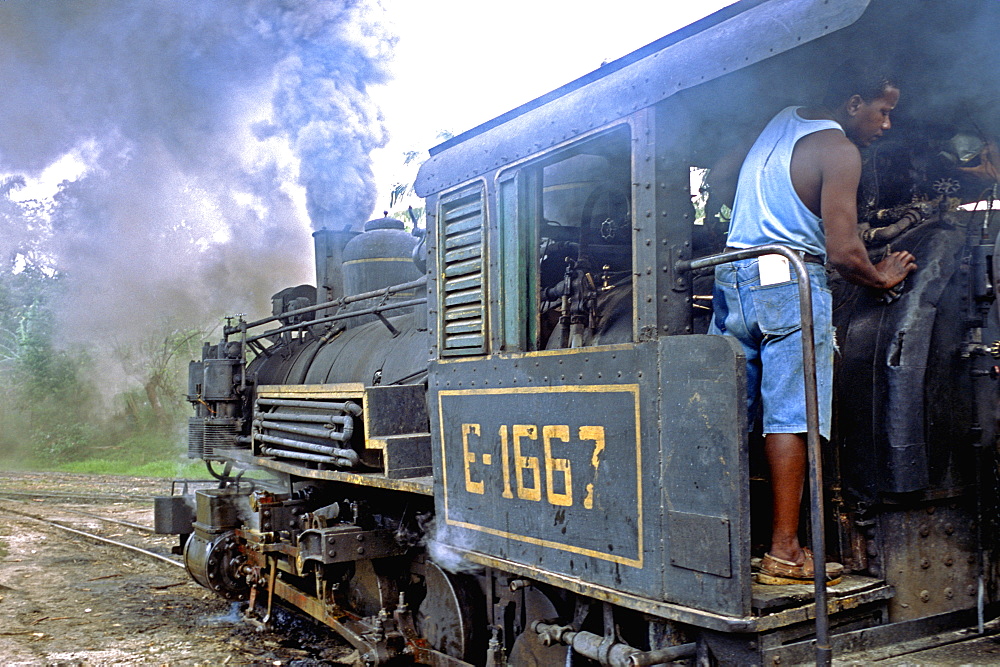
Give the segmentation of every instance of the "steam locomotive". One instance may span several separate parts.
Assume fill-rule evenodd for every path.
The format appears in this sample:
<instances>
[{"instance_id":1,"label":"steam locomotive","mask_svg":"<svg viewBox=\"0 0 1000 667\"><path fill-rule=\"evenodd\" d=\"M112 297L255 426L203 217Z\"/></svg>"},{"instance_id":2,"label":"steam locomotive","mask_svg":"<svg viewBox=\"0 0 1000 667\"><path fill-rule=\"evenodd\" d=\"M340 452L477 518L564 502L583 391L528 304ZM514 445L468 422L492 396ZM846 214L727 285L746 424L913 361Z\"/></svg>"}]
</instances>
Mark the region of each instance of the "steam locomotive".
<instances>
[{"instance_id":1,"label":"steam locomotive","mask_svg":"<svg viewBox=\"0 0 1000 667\"><path fill-rule=\"evenodd\" d=\"M443 665L652 665L678 661L778 665L813 660L820 616L827 619L833 653L883 646L989 620L997 602L997 433L1000 326L994 292L998 274L995 139L1000 133L999 3L989 0L744 0L432 149L415 186L426 202L426 232L389 218L315 232L317 282L277 293L271 317L228 324L224 338L191 364L189 456L206 461L220 487L157 500L158 529L181 535L188 572L197 582L228 599L250 601L248 612L266 624L279 604L296 607L344 636L370 665L404 662ZM747 423L744 358L730 338L707 335L712 276L695 262L723 251L725 210L699 184L732 146L752 138L779 108L816 99L844 57L870 48L899 72L903 97L890 134L866 152L859 202L861 233L875 261L891 249L910 250L921 266L898 293L884 294L833 280L839 346L833 439L823 447L819 489L827 509L812 526L848 573L817 605L812 586L758 586L751 566L768 530L768 483L758 471L759 443ZM461 103L464 82L430 80L430 99Z\"/></svg>"}]
</instances>

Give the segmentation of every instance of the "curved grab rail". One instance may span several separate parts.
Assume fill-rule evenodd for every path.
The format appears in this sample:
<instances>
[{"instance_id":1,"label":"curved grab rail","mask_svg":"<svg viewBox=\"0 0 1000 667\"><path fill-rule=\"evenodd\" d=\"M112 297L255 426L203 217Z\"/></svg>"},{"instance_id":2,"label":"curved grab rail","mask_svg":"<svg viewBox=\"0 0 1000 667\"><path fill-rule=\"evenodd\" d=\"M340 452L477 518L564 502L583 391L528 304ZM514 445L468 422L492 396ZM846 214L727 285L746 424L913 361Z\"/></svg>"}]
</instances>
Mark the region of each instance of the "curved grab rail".
<instances>
[{"instance_id":1,"label":"curved grab rail","mask_svg":"<svg viewBox=\"0 0 1000 667\"><path fill-rule=\"evenodd\" d=\"M822 462L819 429L818 403L811 290L809 280L798 280L802 336L802 348L804 375L807 429L807 451L809 468L811 547L813 552L816 629L816 664L827 666L832 663L832 649L829 637L829 622L826 591L825 542L822 484ZM692 260L680 260L674 266L679 273L769 254L778 254L788 259L798 277L807 275L805 263L797 252L783 245L769 244L735 251L731 251Z\"/></svg>"}]
</instances>

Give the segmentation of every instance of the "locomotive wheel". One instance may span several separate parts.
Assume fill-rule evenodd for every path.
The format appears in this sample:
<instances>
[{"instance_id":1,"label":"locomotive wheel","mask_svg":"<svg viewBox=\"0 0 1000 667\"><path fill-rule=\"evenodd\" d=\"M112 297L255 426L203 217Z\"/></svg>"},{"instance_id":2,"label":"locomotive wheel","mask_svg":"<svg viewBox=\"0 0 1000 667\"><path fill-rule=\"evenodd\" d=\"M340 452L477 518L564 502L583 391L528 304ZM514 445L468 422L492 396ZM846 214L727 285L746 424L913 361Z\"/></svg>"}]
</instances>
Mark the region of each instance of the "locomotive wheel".
<instances>
[{"instance_id":1,"label":"locomotive wheel","mask_svg":"<svg viewBox=\"0 0 1000 667\"><path fill-rule=\"evenodd\" d=\"M184 562L189 575L201 585L211 590L227 600L244 600L248 598L249 586L242 571L246 558L240 550L237 538L233 531L220 534L211 540L206 540L195 533L186 541L184 552Z\"/></svg>"},{"instance_id":2,"label":"locomotive wheel","mask_svg":"<svg viewBox=\"0 0 1000 667\"><path fill-rule=\"evenodd\" d=\"M559 617L557 610L546 595L536 588L530 587L525 589L524 601L526 622L525 629L516 639L510 653L509 664L527 667L546 667L550 665L562 665L566 663L567 647L561 645L545 646L535 631L531 630L531 626L534 621L550 621Z\"/></svg>"},{"instance_id":3,"label":"locomotive wheel","mask_svg":"<svg viewBox=\"0 0 1000 667\"><path fill-rule=\"evenodd\" d=\"M479 631L482 627L480 608L475 602L480 593L472 581L463 577L450 575L429 560L425 566L425 580L426 594L414 617L416 630L434 649L455 658L476 664L475 656L479 655L483 647L479 637Z\"/></svg>"},{"instance_id":4,"label":"locomotive wheel","mask_svg":"<svg viewBox=\"0 0 1000 667\"><path fill-rule=\"evenodd\" d=\"M359 560L354 563L355 571L350 581L348 598L352 609L357 615L364 617L376 616L381 609L393 610L398 600L398 588L393 578L378 574L372 560Z\"/></svg>"}]
</instances>

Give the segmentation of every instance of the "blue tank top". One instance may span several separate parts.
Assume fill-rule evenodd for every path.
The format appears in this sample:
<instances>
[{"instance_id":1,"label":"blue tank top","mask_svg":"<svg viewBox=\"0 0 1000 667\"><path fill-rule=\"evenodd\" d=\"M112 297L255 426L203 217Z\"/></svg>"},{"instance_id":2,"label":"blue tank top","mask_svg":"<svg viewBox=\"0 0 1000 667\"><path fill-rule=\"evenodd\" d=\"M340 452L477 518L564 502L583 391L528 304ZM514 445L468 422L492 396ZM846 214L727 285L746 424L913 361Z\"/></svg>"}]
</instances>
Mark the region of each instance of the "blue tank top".
<instances>
[{"instance_id":1,"label":"blue tank top","mask_svg":"<svg viewBox=\"0 0 1000 667\"><path fill-rule=\"evenodd\" d=\"M797 110L803 107L788 107L780 112L769 122L748 153L740 172L727 242L729 247L742 248L771 243L778 243L826 259L825 234L821 220L806 207L795 192L790 173L791 158L796 142L803 137L822 130L831 129L843 130L837 122L832 120L807 120L798 115Z\"/></svg>"}]
</instances>

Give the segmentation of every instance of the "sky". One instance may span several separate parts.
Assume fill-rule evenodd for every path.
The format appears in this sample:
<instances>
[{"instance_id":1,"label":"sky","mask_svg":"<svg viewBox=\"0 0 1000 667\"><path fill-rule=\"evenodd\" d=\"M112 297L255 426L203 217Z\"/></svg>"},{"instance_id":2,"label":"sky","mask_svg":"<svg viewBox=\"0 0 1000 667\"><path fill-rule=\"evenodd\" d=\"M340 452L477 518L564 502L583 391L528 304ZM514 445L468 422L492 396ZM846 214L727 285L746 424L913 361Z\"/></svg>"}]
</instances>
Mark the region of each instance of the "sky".
<instances>
[{"instance_id":1,"label":"sky","mask_svg":"<svg viewBox=\"0 0 1000 667\"><path fill-rule=\"evenodd\" d=\"M393 79L385 85L372 87L371 93L384 115L390 139L386 146L373 152L380 195L378 207L388 207L385 193L397 182L412 182L416 167L403 167L403 155L408 151L423 151L440 142L439 132L461 133L575 79L726 6L733 0L703 0L695 3L670 0L509 0L499 3L484 3L466 0L383 0L390 26L398 36L390 68Z\"/></svg>"}]
</instances>

